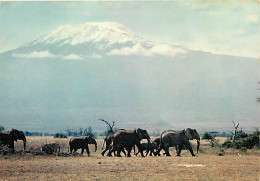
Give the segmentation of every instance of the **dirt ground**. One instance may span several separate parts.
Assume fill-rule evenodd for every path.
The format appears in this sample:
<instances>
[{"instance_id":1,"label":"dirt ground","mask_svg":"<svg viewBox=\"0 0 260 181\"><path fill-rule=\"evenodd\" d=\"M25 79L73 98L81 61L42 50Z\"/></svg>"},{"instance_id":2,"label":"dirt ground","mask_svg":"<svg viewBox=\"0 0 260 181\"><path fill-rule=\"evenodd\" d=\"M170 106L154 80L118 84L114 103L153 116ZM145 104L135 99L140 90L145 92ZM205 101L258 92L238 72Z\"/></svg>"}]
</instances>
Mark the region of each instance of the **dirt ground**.
<instances>
[{"instance_id":1,"label":"dirt ground","mask_svg":"<svg viewBox=\"0 0 260 181\"><path fill-rule=\"evenodd\" d=\"M224 156L218 156L219 149L211 148L204 143L201 149L202 151L195 157L191 157L190 153L185 149L182 153L182 157L176 157L174 151L171 151L172 157L160 156L162 157L147 157L143 158L139 156L133 156L129 158L123 157L102 157L100 154L102 146L102 139L97 139L98 145L98 151L94 153L94 147L90 146L91 155L89 157L85 154L79 157L36 156L28 154L22 155L0 156L0 180L208 180L259 180L260 158L259 150L249 150L246 152L242 152L232 149L224 150ZM54 139L50 137L28 137L28 149L32 149L46 142L57 142L64 146L62 151L67 152L67 145L68 139ZM22 146L17 142L16 147L17 150Z\"/></svg>"}]
</instances>

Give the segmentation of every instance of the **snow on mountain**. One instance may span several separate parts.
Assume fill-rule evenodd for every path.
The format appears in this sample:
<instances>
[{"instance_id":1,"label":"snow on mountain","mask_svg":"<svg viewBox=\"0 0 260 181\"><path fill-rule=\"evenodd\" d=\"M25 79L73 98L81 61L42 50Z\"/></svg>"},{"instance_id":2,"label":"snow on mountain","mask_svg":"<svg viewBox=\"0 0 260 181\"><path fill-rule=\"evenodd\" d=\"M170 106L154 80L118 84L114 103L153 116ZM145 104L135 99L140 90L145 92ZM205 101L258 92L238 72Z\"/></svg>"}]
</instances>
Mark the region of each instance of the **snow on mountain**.
<instances>
[{"instance_id":1,"label":"snow on mountain","mask_svg":"<svg viewBox=\"0 0 260 181\"><path fill-rule=\"evenodd\" d=\"M115 44L124 44L128 42L134 43L145 41L141 39L143 38L137 36L126 27L120 24L116 23L105 22L103 23L88 23L76 25L68 25L62 26L58 28L46 35L33 42L33 44L41 43L52 44L57 44L60 46L68 44L72 45L76 45L89 42L101 43L107 46ZM105 47L100 47L103 48Z\"/></svg>"},{"instance_id":2,"label":"snow on mountain","mask_svg":"<svg viewBox=\"0 0 260 181\"><path fill-rule=\"evenodd\" d=\"M112 22L95 22L91 23L87 23L75 25L67 25L61 26L47 34L10 52L13 57L26 58L51 58L74 59L102 58L104 56L127 56L131 55L142 56L175 56L178 54L185 54L188 50L186 49L166 44L158 44L147 40L137 35L125 26L121 24Z\"/></svg>"}]
</instances>

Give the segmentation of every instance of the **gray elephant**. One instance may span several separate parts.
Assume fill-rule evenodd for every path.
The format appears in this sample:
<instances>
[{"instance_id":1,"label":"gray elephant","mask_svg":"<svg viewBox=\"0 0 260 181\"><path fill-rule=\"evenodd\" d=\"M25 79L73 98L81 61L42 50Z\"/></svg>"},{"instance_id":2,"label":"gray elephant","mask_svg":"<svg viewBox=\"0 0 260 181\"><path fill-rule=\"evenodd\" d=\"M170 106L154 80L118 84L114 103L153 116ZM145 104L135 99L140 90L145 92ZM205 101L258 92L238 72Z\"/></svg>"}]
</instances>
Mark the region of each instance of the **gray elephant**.
<instances>
[{"instance_id":1,"label":"gray elephant","mask_svg":"<svg viewBox=\"0 0 260 181\"><path fill-rule=\"evenodd\" d=\"M157 146L159 149L160 143L160 141L161 137L159 136L155 137L152 139L152 143L153 141ZM157 151L156 155L159 156L161 156L160 152ZM163 150L165 151L165 149L163 145L161 145L161 149L160 150L164 149ZM177 146L175 146L176 152L177 154ZM164 151L163 155L167 154L166 153Z\"/></svg>"},{"instance_id":2,"label":"gray elephant","mask_svg":"<svg viewBox=\"0 0 260 181\"><path fill-rule=\"evenodd\" d=\"M96 140L92 137L88 136L83 136L79 137L72 137L69 142L70 150L71 154L74 149L74 154L78 149L82 149L81 154L85 153L84 152L84 149L86 149L86 151L89 157L90 154L88 144L94 144L95 146L95 153L97 149L97 144Z\"/></svg>"},{"instance_id":3,"label":"gray elephant","mask_svg":"<svg viewBox=\"0 0 260 181\"><path fill-rule=\"evenodd\" d=\"M0 144L5 145L3 146L8 146L10 148L14 151L14 141L18 142L16 141L18 140L23 140L24 146L24 151L26 148L26 138L23 132L24 131L20 131L16 129L12 129L9 131L0 131Z\"/></svg>"},{"instance_id":4,"label":"gray elephant","mask_svg":"<svg viewBox=\"0 0 260 181\"><path fill-rule=\"evenodd\" d=\"M110 147L112 143L113 137L115 133L116 132L112 133L109 133L104 140L103 146L102 148L103 152L102 150L101 154L103 157L105 153L108 149L109 150ZM126 157L126 151L125 153L124 148L122 151ZM115 132L122 130L126 130L124 129L120 129ZM105 145L105 150L104 148ZM114 154L115 156L115 151Z\"/></svg>"},{"instance_id":5,"label":"gray elephant","mask_svg":"<svg viewBox=\"0 0 260 181\"><path fill-rule=\"evenodd\" d=\"M149 152L151 154L148 155L153 156L152 155L156 156L157 154L158 148L159 148L155 142L151 141L152 142L144 143L141 144L142 150L146 150L146 155L144 156L147 156ZM140 153L140 149L136 154L135 151L135 146L134 148L134 152L137 157L138 153ZM157 151L154 151L155 150Z\"/></svg>"},{"instance_id":6,"label":"gray elephant","mask_svg":"<svg viewBox=\"0 0 260 181\"><path fill-rule=\"evenodd\" d=\"M194 155L192 147L189 141L190 140L196 139L197 141L197 154L199 149L200 143L200 137L196 129L186 128L188 129L178 131L174 130L169 130L165 131L161 134L160 143L159 149L158 152L159 153L161 149L165 149L166 156L171 156L169 153L169 148L172 147L177 146L178 148L178 149L176 148L177 152L177 156L180 156L181 151L183 147L183 145L189 150L192 156L196 156Z\"/></svg>"},{"instance_id":7,"label":"gray elephant","mask_svg":"<svg viewBox=\"0 0 260 181\"><path fill-rule=\"evenodd\" d=\"M60 152L60 145L56 143L52 143L50 144L46 144L42 145L42 152L44 152L48 154L52 154L55 153Z\"/></svg>"},{"instance_id":8,"label":"gray elephant","mask_svg":"<svg viewBox=\"0 0 260 181\"><path fill-rule=\"evenodd\" d=\"M138 148L140 152L142 157L144 157L143 152L140 141L143 139L147 139L149 143L150 141L150 137L146 130L143 130L139 128L132 130L120 130L114 133L114 135L112 139L113 142L109 151L108 156L111 156L111 153L116 151L118 157L121 157L120 152L124 149L126 149L128 153L127 152L127 157L130 157L131 149L136 145Z\"/></svg>"}]
</instances>

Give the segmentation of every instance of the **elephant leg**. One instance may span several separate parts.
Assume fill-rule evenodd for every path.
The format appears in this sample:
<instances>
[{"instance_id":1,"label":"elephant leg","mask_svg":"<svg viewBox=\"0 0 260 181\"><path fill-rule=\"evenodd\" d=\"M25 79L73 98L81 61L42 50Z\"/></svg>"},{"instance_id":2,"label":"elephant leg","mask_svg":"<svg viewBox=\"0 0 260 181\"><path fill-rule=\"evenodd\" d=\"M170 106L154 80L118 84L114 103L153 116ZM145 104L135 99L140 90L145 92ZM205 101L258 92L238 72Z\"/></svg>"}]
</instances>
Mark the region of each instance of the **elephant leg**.
<instances>
[{"instance_id":1,"label":"elephant leg","mask_svg":"<svg viewBox=\"0 0 260 181\"><path fill-rule=\"evenodd\" d=\"M122 151L124 154L126 158L127 155L124 149Z\"/></svg>"},{"instance_id":2,"label":"elephant leg","mask_svg":"<svg viewBox=\"0 0 260 181\"><path fill-rule=\"evenodd\" d=\"M178 153L178 145L175 146L176 153Z\"/></svg>"},{"instance_id":3,"label":"elephant leg","mask_svg":"<svg viewBox=\"0 0 260 181\"><path fill-rule=\"evenodd\" d=\"M154 153L154 149L152 148L150 149L149 150L150 154L148 155L152 156Z\"/></svg>"},{"instance_id":4,"label":"elephant leg","mask_svg":"<svg viewBox=\"0 0 260 181\"><path fill-rule=\"evenodd\" d=\"M121 154L121 149L117 150L117 157L122 157Z\"/></svg>"},{"instance_id":5,"label":"elephant leg","mask_svg":"<svg viewBox=\"0 0 260 181\"><path fill-rule=\"evenodd\" d=\"M120 145L117 145L116 150L117 154L115 155L118 157L122 157L121 154L121 150L125 148Z\"/></svg>"},{"instance_id":6,"label":"elephant leg","mask_svg":"<svg viewBox=\"0 0 260 181\"><path fill-rule=\"evenodd\" d=\"M105 152L110 149L109 148L109 147L106 146L105 151L104 149L101 153L102 156L104 156Z\"/></svg>"},{"instance_id":7,"label":"elephant leg","mask_svg":"<svg viewBox=\"0 0 260 181\"><path fill-rule=\"evenodd\" d=\"M86 148L82 147L81 155L82 154L84 153L84 149Z\"/></svg>"},{"instance_id":8,"label":"elephant leg","mask_svg":"<svg viewBox=\"0 0 260 181\"><path fill-rule=\"evenodd\" d=\"M14 141L10 142L10 147L8 147L12 149L12 153L14 153L15 152L14 147L14 142L12 142Z\"/></svg>"},{"instance_id":9,"label":"elephant leg","mask_svg":"<svg viewBox=\"0 0 260 181\"><path fill-rule=\"evenodd\" d=\"M196 156L193 151L191 144L189 142L185 144L186 147L190 152L192 156Z\"/></svg>"},{"instance_id":10,"label":"elephant leg","mask_svg":"<svg viewBox=\"0 0 260 181\"><path fill-rule=\"evenodd\" d=\"M146 152L145 156L147 156L149 154L151 157L151 152L149 150L146 150ZM150 154L148 153L150 152Z\"/></svg>"},{"instance_id":11,"label":"elephant leg","mask_svg":"<svg viewBox=\"0 0 260 181\"><path fill-rule=\"evenodd\" d=\"M108 153L107 156L111 157L113 152L114 156L116 156L116 148L112 147L113 148L110 148Z\"/></svg>"},{"instance_id":12,"label":"elephant leg","mask_svg":"<svg viewBox=\"0 0 260 181\"><path fill-rule=\"evenodd\" d=\"M88 145L86 145L86 151L88 155L89 157L90 155L90 153Z\"/></svg>"},{"instance_id":13,"label":"elephant leg","mask_svg":"<svg viewBox=\"0 0 260 181\"><path fill-rule=\"evenodd\" d=\"M135 145L138 147L139 152L140 152L142 157L144 157L142 147L140 143Z\"/></svg>"},{"instance_id":14,"label":"elephant leg","mask_svg":"<svg viewBox=\"0 0 260 181\"><path fill-rule=\"evenodd\" d=\"M160 153L161 149L159 147L157 151L156 150L156 155L161 156Z\"/></svg>"},{"instance_id":15,"label":"elephant leg","mask_svg":"<svg viewBox=\"0 0 260 181\"><path fill-rule=\"evenodd\" d=\"M179 148L177 150L177 155L175 156L180 156L183 146L184 145L179 145ZM177 149L177 146L176 147Z\"/></svg>"},{"instance_id":16,"label":"elephant leg","mask_svg":"<svg viewBox=\"0 0 260 181\"><path fill-rule=\"evenodd\" d=\"M169 152L169 146L170 145L166 144L164 146L166 156L171 156Z\"/></svg>"},{"instance_id":17,"label":"elephant leg","mask_svg":"<svg viewBox=\"0 0 260 181\"><path fill-rule=\"evenodd\" d=\"M127 156L127 157L131 157L131 153L130 155L131 151L132 148L130 146L128 149L127 147L127 153L128 151Z\"/></svg>"},{"instance_id":18,"label":"elephant leg","mask_svg":"<svg viewBox=\"0 0 260 181\"><path fill-rule=\"evenodd\" d=\"M110 145L107 147L109 147L108 151L109 149L107 156L111 157L112 155L112 153L113 151L115 156L115 149L114 145ZM105 151L104 152L105 154Z\"/></svg>"},{"instance_id":19,"label":"elephant leg","mask_svg":"<svg viewBox=\"0 0 260 181\"><path fill-rule=\"evenodd\" d=\"M150 157L151 155L151 151L149 147L146 149L146 154L145 155L146 157L149 153L150 151Z\"/></svg>"}]
</instances>

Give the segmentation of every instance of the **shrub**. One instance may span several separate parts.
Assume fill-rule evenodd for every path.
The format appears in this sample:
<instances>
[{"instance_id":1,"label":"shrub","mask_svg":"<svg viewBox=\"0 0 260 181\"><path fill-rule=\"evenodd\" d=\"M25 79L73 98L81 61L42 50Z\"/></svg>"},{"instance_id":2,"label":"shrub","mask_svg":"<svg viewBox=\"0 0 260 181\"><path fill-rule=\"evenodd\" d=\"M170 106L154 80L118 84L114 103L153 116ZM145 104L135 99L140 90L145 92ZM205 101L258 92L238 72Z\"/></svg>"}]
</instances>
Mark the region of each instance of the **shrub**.
<instances>
[{"instance_id":1,"label":"shrub","mask_svg":"<svg viewBox=\"0 0 260 181\"><path fill-rule=\"evenodd\" d=\"M210 140L214 139L214 136L207 132L205 132L202 137L202 139L205 139Z\"/></svg>"},{"instance_id":2,"label":"shrub","mask_svg":"<svg viewBox=\"0 0 260 181\"><path fill-rule=\"evenodd\" d=\"M5 130L4 126L1 126L0 124L0 131L1 131Z\"/></svg>"},{"instance_id":3,"label":"shrub","mask_svg":"<svg viewBox=\"0 0 260 181\"><path fill-rule=\"evenodd\" d=\"M244 133L241 129L241 131L239 131L237 135L236 140L232 140L234 141L232 142L229 140L225 141L222 146L228 148L242 149L242 150L246 149L250 149L255 148L255 147L259 149L259 130L257 130L253 133L252 134L248 134Z\"/></svg>"},{"instance_id":4,"label":"shrub","mask_svg":"<svg viewBox=\"0 0 260 181\"><path fill-rule=\"evenodd\" d=\"M248 133L247 135L244 131L240 130L242 131L238 131L236 135L236 139L239 139L248 137Z\"/></svg>"},{"instance_id":5,"label":"shrub","mask_svg":"<svg viewBox=\"0 0 260 181\"><path fill-rule=\"evenodd\" d=\"M215 139L215 135L213 135L207 132L205 132L202 137L202 139L206 139L211 145L212 147L219 146L218 140Z\"/></svg>"},{"instance_id":6,"label":"shrub","mask_svg":"<svg viewBox=\"0 0 260 181\"><path fill-rule=\"evenodd\" d=\"M67 136L65 134L61 133L56 133L54 136L54 138L67 138Z\"/></svg>"},{"instance_id":7,"label":"shrub","mask_svg":"<svg viewBox=\"0 0 260 181\"><path fill-rule=\"evenodd\" d=\"M233 141L232 143L229 139L225 141L222 145L222 147L231 148L233 147L233 143L232 145Z\"/></svg>"}]
</instances>

